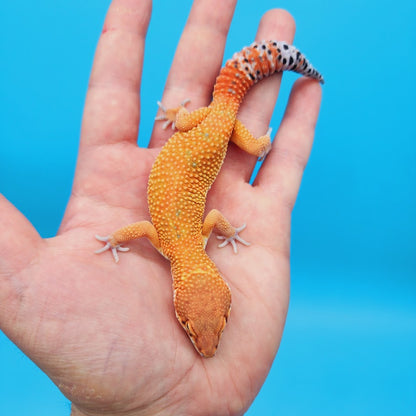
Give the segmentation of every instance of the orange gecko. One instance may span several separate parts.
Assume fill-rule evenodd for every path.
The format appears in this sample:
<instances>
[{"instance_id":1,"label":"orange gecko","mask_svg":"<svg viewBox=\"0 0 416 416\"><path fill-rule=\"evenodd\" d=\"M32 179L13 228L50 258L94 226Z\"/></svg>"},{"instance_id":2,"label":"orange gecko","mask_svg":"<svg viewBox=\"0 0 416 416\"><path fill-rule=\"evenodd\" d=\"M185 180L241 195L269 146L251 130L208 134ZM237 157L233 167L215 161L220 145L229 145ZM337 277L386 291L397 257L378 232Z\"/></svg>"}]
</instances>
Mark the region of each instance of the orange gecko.
<instances>
[{"instance_id":1,"label":"orange gecko","mask_svg":"<svg viewBox=\"0 0 416 416\"><path fill-rule=\"evenodd\" d=\"M213 94L213 99L209 106L198 109L189 113L183 106L168 110L158 103L164 114L156 119L165 121L164 128L171 123L177 130L164 146L155 161L150 173L148 185L148 202L151 221L142 221L123 227L107 237L96 237L106 245L96 253L111 250L117 263L119 251L128 251L122 244L141 237L147 237L156 249L171 262L175 313L178 320L185 330L199 354L204 357L212 357L216 352L220 338L230 313L231 303L231 292L216 266L204 251L207 241L214 228L223 241L219 248L230 243L237 253L237 242L248 245L239 235L245 226L234 228L217 209L210 211L203 220L206 196L222 165L230 140L245 151L262 159L266 156L271 147L270 133L256 139L237 118L237 112L246 92L253 84L274 73L286 70L291 70L323 82L323 78L295 47L280 41L261 41L243 49L228 60L217 78Z\"/></svg>"}]
</instances>

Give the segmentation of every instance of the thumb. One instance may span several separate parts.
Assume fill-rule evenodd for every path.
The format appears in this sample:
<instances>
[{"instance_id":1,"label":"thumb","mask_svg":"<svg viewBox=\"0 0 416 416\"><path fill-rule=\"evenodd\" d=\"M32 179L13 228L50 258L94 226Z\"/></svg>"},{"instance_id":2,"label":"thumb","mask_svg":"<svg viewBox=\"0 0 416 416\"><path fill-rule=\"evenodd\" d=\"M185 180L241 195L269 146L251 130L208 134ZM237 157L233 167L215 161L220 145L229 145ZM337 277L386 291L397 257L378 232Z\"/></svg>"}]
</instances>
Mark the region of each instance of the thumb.
<instances>
[{"instance_id":1,"label":"thumb","mask_svg":"<svg viewBox=\"0 0 416 416\"><path fill-rule=\"evenodd\" d=\"M0 327L2 322L2 318L10 310L11 304L18 299L21 286L16 276L31 263L36 256L42 240L38 233L30 223L4 196L0 194Z\"/></svg>"}]
</instances>

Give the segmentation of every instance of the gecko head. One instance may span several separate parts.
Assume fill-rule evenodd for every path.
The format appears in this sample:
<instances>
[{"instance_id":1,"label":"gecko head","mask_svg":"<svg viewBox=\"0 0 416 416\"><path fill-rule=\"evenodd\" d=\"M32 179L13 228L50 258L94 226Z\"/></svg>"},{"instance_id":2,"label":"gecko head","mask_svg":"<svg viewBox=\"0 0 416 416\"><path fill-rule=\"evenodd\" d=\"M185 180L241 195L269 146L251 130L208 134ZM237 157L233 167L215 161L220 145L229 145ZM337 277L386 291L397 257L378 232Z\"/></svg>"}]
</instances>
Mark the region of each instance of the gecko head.
<instances>
[{"instance_id":1,"label":"gecko head","mask_svg":"<svg viewBox=\"0 0 416 416\"><path fill-rule=\"evenodd\" d=\"M199 272L193 274L187 279L182 281L180 286L176 288L174 301L176 314L179 321L185 330L199 354L204 357L211 357L215 355L221 335L225 327L230 312L231 302L231 293L229 287L218 274L204 273Z\"/></svg>"}]
</instances>

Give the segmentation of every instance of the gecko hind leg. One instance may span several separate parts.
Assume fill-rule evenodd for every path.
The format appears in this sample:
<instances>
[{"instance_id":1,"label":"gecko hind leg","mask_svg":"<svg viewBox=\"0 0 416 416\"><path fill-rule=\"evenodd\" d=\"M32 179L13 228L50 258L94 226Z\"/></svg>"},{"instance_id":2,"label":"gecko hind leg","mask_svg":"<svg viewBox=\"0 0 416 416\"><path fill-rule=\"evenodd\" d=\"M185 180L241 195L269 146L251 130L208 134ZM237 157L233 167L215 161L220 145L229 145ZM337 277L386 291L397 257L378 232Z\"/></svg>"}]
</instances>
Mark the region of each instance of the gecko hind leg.
<instances>
[{"instance_id":1,"label":"gecko hind leg","mask_svg":"<svg viewBox=\"0 0 416 416\"><path fill-rule=\"evenodd\" d=\"M176 121L178 112L182 109L186 111L185 107L190 101L190 99L185 99L185 100L181 102L179 106L174 108L168 108L165 106L159 101L156 102L158 106L162 112L162 114L158 116L154 117L156 121L165 121L165 122L161 128L166 129L170 124L173 130L174 130L176 126Z\"/></svg>"},{"instance_id":2,"label":"gecko hind leg","mask_svg":"<svg viewBox=\"0 0 416 416\"><path fill-rule=\"evenodd\" d=\"M270 137L272 129L270 127L266 134L258 138L254 137L251 133L245 126L242 122L237 119L234 128L232 135L230 140L243 150L250 154L258 157L260 161L263 161L271 149L271 137Z\"/></svg>"},{"instance_id":3,"label":"gecko hind leg","mask_svg":"<svg viewBox=\"0 0 416 416\"><path fill-rule=\"evenodd\" d=\"M163 114L156 117L155 116L155 120L160 121L166 121L161 128L166 129L170 124L172 128L182 132L188 131L195 127L203 121L206 117L209 111L209 107L202 107L191 112L190 112L184 107L191 101L188 99L182 102L179 106L171 109L166 107L160 102L158 102L158 107L162 110Z\"/></svg>"}]
</instances>

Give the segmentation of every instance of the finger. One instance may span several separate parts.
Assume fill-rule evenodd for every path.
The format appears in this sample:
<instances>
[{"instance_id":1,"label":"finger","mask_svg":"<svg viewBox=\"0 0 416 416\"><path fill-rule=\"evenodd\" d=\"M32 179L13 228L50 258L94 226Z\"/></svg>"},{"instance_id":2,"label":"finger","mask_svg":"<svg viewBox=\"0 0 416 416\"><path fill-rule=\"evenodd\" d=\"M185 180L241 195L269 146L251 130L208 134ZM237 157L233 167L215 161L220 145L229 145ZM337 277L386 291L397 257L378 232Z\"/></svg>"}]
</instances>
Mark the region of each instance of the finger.
<instances>
[{"instance_id":1,"label":"finger","mask_svg":"<svg viewBox=\"0 0 416 416\"><path fill-rule=\"evenodd\" d=\"M142 70L144 43L151 12L151 0L113 0L108 11L96 52L86 99L81 135L80 154L86 148L92 145L112 144L122 141L135 143L137 139L139 120L139 93Z\"/></svg>"},{"instance_id":2,"label":"finger","mask_svg":"<svg viewBox=\"0 0 416 416\"><path fill-rule=\"evenodd\" d=\"M272 150L261 168L254 184L260 186L267 191L270 196L275 198L291 211L296 200L304 169L308 161L313 141L321 100L321 89L319 83L314 80L302 78L295 82L282 122L276 136Z\"/></svg>"},{"instance_id":3,"label":"finger","mask_svg":"<svg viewBox=\"0 0 416 416\"><path fill-rule=\"evenodd\" d=\"M215 80L221 66L224 48L235 6L236 0L200 0L194 2L187 22L179 43L166 84L161 102L168 108L175 107L185 99L191 99L191 103L188 108L193 109L208 105L210 100ZM161 145L172 135L172 130L162 130L163 123L155 123L149 147L157 147Z\"/></svg>"},{"instance_id":4,"label":"finger","mask_svg":"<svg viewBox=\"0 0 416 416\"><path fill-rule=\"evenodd\" d=\"M255 137L259 137L263 135L267 132L279 92L282 76L281 72L264 79L250 90L244 99L237 118L246 126ZM263 40L280 40L292 43L296 28L295 22L293 18L286 10L276 9L267 12L261 19L256 37L256 41ZM230 157L238 161L231 166L236 176L241 179L241 173L246 182L250 179L257 158L239 149L235 146L231 144L230 149Z\"/></svg>"},{"instance_id":5,"label":"finger","mask_svg":"<svg viewBox=\"0 0 416 416\"><path fill-rule=\"evenodd\" d=\"M108 11L97 47L88 89L81 132L81 139L76 170L71 197L60 228L60 233L80 224L86 224L97 220L95 204L105 202L106 207L125 206L131 209L138 204L138 199L129 198L127 203L127 197L133 195L132 188L136 190L135 196L145 194L144 190L139 188L141 183L134 169L137 165L137 141L139 118L139 92L143 59L144 42L151 11L151 0L113 0ZM107 211L103 216L108 219ZM140 166L147 166L146 161Z\"/></svg>"},{"instance_id":6,"label":"finger","mask_svg":"<svg viewBox=\"0 0 416 416\"><path fill-rule=\"evenodd\" d=\"M16 309L20 300L23 298L24 291L29 282L23 282L19 280L18 276L20 272L31 264L37 254L42 241L39 235L26 218L5 198L0 194L0 284L0 328L5 329L5 324L4 319L12 321L11 311Z\"/></svg>"}]
</instances>

